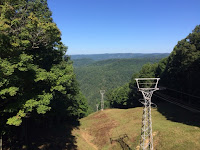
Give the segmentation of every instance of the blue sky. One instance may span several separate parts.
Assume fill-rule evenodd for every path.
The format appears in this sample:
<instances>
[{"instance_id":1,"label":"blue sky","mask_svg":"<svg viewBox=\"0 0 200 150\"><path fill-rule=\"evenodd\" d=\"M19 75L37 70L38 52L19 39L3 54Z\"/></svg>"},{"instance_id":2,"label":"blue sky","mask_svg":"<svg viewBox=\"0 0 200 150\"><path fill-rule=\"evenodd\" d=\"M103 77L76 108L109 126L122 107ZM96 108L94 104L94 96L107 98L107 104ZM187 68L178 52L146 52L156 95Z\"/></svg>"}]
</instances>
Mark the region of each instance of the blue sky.
<instances>
[{"instance_id":1,"label":"blue sky","mask_svg":"<svg viewBox=\"0 0 200 150\"><path fill-rule=\"evenodd\" d=\"M150 53L161 52L159 53L171 52L178 41L186 37L194 29L196 25L200 24L200 0L48 0L49 7L53 14L54 21L62 33L62 41L68 48L67 54L91 54L114 53Z\"/></svg>"}]
</instances>

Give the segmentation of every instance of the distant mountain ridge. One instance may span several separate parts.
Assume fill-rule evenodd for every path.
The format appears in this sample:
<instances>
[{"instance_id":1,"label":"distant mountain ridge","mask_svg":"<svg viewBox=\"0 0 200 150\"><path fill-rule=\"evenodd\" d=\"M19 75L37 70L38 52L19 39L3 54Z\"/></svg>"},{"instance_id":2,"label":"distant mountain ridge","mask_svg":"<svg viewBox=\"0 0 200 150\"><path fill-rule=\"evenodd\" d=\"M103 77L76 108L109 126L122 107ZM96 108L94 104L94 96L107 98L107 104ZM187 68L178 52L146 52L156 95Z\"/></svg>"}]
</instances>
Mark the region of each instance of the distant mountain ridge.
<instances>
[{"instance_id":1,"label":"distant mountain ridge","mask_svg":"<svg viewBox=\"0 0 200 150\"><path fill-rule=\"evenodd\" d=\"M91 59L96 61L110 59L118 59L139 58L145 58L149 57L158 58L163 58L169 56L170 53L147 53L149 54L143 53L115 53L109 54L111 53L107 53L103 54L84 54L74 55L70 55L70 56L72 60L83 59Z\"/></svg>"}]
</instances>

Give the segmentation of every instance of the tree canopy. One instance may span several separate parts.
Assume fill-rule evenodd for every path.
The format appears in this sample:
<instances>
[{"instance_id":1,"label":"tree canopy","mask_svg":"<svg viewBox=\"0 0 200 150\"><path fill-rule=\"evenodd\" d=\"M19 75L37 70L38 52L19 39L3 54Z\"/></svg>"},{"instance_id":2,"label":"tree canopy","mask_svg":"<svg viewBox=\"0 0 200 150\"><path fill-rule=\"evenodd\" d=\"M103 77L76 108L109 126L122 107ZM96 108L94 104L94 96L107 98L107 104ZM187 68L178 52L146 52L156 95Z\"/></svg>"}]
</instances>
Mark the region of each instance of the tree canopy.
<instances>
[{"instance_id":1,"label":"tree canopy","mask_svg":"<svg viewBox=\"0 0 200 150\"><path fill-rule=\"evenodd\" d=\"M45 114L49 112L55 116L59 113L63 115L59 116L67 118L67 117L72 116L76 118L83 117L87 110L87 105L86 100L80 91L78 86L71 61L68 59L64 59L64 55L68 49L61 41L61 33L51 17L51 12L48 7L46 0L4 0L0 2L0 81L0 93L1 125L2 129L6 124L18 126L22 123L24 117L34 117L34 114Z\"/></svg>"}]
</instances>

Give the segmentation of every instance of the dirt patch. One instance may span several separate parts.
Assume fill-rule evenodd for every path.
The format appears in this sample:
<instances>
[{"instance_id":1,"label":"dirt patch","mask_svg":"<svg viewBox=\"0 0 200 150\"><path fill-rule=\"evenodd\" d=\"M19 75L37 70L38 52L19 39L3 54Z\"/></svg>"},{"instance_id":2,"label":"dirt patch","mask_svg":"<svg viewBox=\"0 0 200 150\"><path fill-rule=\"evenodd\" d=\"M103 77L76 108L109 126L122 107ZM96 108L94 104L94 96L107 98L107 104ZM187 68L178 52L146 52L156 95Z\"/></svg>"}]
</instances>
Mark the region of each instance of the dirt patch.
<instances>
[{"instance_id":1,"label":"dirt patch","mask_svg":"<svg viewBox=\"0 0 200 150\"><path fill-rule=\"evenodd\" d=\"M136 150L139 150L140 149L140 145L139 144L136 148Z\"/></svg>"},{"instance_id":2,"label":"dirt patch","mask_svg":"<svg viewBox=\"0 0 200 150\"><path fill-rule=\"evenodd\" d=\"M156 135L158 135L158 131L156 131L152 133L153 135L154 141L153 139L154 147L156 147L158 145L159 141L159 137Z\"/></svg>"},{"instance_id":3,"label":"dirt patch","mask_svg":"<svg viewBox=\"0 0 200 150\"><path fill-rule=\"evenodd\" d=\"M101 150L102 146L102 145L106 145L106 143L109 144L110 142L110 137L111 137L110 133L111 129L115 128L116 127L118 123L114 120L108 117L104 112L101 112L96 115L92 117L96 120L95 123L93 123L89 130L90 134L94 136L96 138L93 141L93 143L99 147Z\"/></svg>"},{"instance_id":4,"label":"dirt patch","mask_svg":"<svg viewBox=\"0 0 200 150\"><path fill-rule=\"evenodd\" d=\"M100 112L91 117L92 121L94 119L100 119L107 118L107 116L104 112Z\"/></svg>"},{"instance_id":5,"label":"dirt patch","mask_svg":"<svg viewBox=\"0 0 200 150\"><path fill-rule=\"evenodd\" d=\"M152 133L153 137L157 135L158 133L158 131Z\"/></svg>"},{"instance_id":6,"label":"dirt patch","mask_svg":"<svg viewBox=\"0 0 200 150\"><path fill-rule=\"evenodd\" d=\"M80 130L80 133L82 137L86 142L88 144L96 150L98 150L97 146L95 145L91 142L93 139L94 138L85 131L84 130Z\"/></svg>"}]
</instances>

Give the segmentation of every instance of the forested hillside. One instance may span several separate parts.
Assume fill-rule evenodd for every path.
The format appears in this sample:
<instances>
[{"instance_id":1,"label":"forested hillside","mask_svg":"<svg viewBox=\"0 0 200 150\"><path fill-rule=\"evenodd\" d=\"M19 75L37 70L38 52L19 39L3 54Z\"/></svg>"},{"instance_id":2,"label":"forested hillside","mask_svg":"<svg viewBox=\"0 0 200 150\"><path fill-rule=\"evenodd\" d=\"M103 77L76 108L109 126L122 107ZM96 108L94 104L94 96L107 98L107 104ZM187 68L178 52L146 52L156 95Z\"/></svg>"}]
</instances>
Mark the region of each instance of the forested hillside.
<instances>
[{"instance_id":1,"label":"forested hillside","mask_svg":"<svg viewBox=\"0 0 200 150\"><path fill-rule=\"evenodd\" d=\"M48 7L46 0L33 0L29 1L25 0L1 0L0 3L0 135L3 136L3 145L4 149L38 149L39 146L47 146L45 149L49 149L48 146L48 136L53 138L52 131L55 125L71 124L69 120L74 121L84 116L87 110L87 105L85 97L81 93L76 80L71 61L63 57L67 50L67 48L61 41L61 33L54 22L51 16L51 12ZM45 131L46 136L42 135L42 131ZM70 133L70 127L66 131ZM39 132L36 128L40 129Z\"/></svg>"},{"instance_id":2,"label":"forested hillside","mask_svg":"<svg viewBox=\"0 0 200 150\"><path fill-rule=\"evenodd\" d=\"M109 59L100 61L96 61L91 59L80 59L74 60L74 66L77 79L80 85L81 90L88 100L89 105L93 110L93 112L96 108L96 103L100 103L100 99L101 99L99 91L103 88L107 92L114 88L118 87L128 82L130 79L133 73L137 73L145 63L153 63L157 62L162 58L164 58L161 56L165 56L168 54L162 54L158 55L158 54L153 55L153 54L149 55L143 54L143 58L121 59Z\"/></svg>"},{"instance_id":3,"label":"forested hillside","mask_svg":"<svg viewBox=\"0 0 200 150\"><path fill-rule=\"evenodd\" d=\"M152 57L157 58L161 58L166 57L170 54L168 53L152 53L148 54L142 53L115 53L111 54L93 54L77 55L71 55L71 59L73 60L82 59L91 59L97 61L111 59L121 59L136 58L150 58L148 57L154 58Z\"/></svg>"},{"instance_id":4,"label":"forested hillside","mask_svg":"<svg viewBox=\"0 0 200 150\"><path fill-rule=\"evenodd\" d=\"M147 64L143 66L141 70L137 74L133 74L133 76L129 84L114 90L108 94L108 99L112 107L133 107L139 105L138 100L142 95L137 92L136 87L135 78L150 77L160 77L161 79L159 83L160 87L163 87L161 91L156 92L154 99L155 100L163 101L167 101L188 109L195 112L200 112L200 90L199 86L200 82L200 39L200 25L198 25L187 37L180 41L178 43L174 48L172 52L169 57L162 59L159 63L151 64Z\"/></svg>"}]
</instances>

